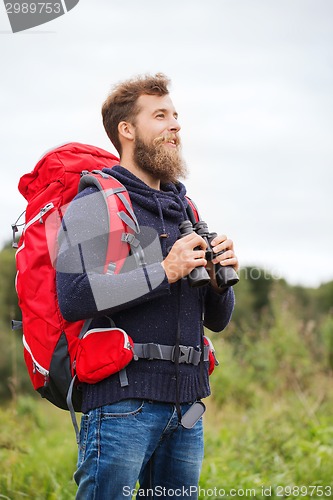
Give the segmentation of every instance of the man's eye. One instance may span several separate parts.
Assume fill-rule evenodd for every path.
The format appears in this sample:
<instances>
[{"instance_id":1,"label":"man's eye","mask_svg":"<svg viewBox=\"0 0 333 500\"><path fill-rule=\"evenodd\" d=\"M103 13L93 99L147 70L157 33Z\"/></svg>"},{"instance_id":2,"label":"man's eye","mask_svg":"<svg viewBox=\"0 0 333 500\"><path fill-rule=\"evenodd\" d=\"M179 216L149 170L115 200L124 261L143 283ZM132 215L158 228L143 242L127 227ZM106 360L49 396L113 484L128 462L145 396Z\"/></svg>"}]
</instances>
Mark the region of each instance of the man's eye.
<instances>
[{"instance_id":1,"label":"man's eye","mask_svg":"<svg viewBox=\"0 0 333 500\"><path fill-rule=\"evenodd\" d=\"M159 114L155 116L158 118L164 118L165 117L164 113L159 113Z\"/></svg>"}]
</instances>

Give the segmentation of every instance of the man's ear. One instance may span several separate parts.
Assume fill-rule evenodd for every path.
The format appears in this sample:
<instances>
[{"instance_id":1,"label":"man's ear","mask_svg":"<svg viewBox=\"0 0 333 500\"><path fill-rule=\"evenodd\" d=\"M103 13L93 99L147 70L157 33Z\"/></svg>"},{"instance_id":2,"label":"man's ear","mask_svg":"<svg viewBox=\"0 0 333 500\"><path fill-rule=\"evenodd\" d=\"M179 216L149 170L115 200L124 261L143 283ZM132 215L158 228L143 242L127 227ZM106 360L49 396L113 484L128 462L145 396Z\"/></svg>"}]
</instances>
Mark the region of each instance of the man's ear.
<instances>
[{"instance_id":1,"label":"man's ear","mask_svg":"<svg viewBox=\"0 0 333 500\"><path fill-rule=\"evenodd\" d=\"M130 123L125 121L121 121L120 123L119 121L118 127L119 139L121 140L122 138L131 141L135 139L135 127Z\"/></svg>"}]
</instances>

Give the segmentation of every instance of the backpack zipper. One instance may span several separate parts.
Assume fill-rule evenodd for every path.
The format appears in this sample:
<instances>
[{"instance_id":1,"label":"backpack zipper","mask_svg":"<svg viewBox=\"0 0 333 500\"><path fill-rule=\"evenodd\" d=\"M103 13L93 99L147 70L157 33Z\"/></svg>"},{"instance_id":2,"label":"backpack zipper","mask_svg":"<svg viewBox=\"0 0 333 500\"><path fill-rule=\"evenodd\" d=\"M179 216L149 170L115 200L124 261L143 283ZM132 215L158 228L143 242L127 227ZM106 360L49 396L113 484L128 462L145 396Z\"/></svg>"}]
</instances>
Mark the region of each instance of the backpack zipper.
<instances>
[{"instance_id":1,"label":"backpack zipper","mask_svg":"<svg viewBox=\"0 0 333 500\"><path fill-rule=\"evenodd\" d=\"M99 332L107 330L111 332L113 331L111 330L116 330L120 331L123 335L124 339L124 348L131 350L132 348L132 346L129 340L128 334L123 330L119 328L96 328L87 331L82 338L83 339L93 333ZM110 333L111 335L113 334L111 333Z\"/></svg>"},{"instance_id":2,"label":"backpack zipper","mask_svg":"<svg viewBox=\"0 0 333 500\"><path fill-rule=\"evenodd\" d=\"M32 359L34 368L34 372L36 370L44 376L46 380L49 376L49 371L47 370L38 363L34 357L30 348L30 347L27 342L24 335L23 335L22 339L23 341L23 345L30 355Z\"/></svg>"},{"instance_id":3,"label":"backpack zipper","mask_svg":"<svg viewBox=\"0 0 333 500\"><path fill-rule=\"evenodd\" d=\"M43 223L43 219L44 215L48 212L53 208L54 208L54 204L51 202L50 202L41 209L40 209L39 213L28 222L27 223L24 228L23 231L24 232L33 224L38 221L41 225Z\"/></svg>"},{"instance_id":4,"label":"backpack zipper","mask_svg":"<svg viewBox=\"0 0 333 500\"><path fill-rule=\"evenodd\" d=\"M38 221L39 221L41 225L44 221L43 220L44 215L49 212L53 207L54 209L54 205L51 201L41 209L37 215L33 217L30 221L26 223L22 232L23 235L27 229L33 224ZM16 255L22 250L25 248L25 242L23 242L23 244L17 249L16 254Z\"/></svg>"}]
</instances>

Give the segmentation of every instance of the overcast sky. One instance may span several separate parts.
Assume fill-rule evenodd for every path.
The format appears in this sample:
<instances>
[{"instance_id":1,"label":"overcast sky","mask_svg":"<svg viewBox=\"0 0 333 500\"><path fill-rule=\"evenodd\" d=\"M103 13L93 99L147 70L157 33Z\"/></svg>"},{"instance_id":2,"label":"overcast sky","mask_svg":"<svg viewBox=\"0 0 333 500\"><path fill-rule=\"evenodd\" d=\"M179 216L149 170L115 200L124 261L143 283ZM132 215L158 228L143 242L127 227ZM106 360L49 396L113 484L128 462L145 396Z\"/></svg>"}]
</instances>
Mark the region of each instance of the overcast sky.
<instances>
[{"instance_id":1,"label":"overcast sky","mask_svg":"<svg viewBox=\"0 0 333 500\"><path fill-rule=\"evenodd\" d=\"M10 225L25 207L25 201L16 189L20 176L31 170L42 154L53 146L70 141L94 144L114 152L101 124L100 107L112 84L139 73L163 71L172 79L171 96L179 114L184 155L191 171L186 183L188 193L199 206L200 212L212 231L225 233L234 240L241 266L250 265L262 267L292 283L314 286L333 278L332 248L333 244L332 218L333 156L332 124L333 112L333 4L332 0L177 0L165 2L129 0L125 2L106 0L81 0L73 10L51 22L24 32L12 34L4 5L0 4L1 106L1 151L0 245L10 238Z\"/></svg>"}]
</instances>

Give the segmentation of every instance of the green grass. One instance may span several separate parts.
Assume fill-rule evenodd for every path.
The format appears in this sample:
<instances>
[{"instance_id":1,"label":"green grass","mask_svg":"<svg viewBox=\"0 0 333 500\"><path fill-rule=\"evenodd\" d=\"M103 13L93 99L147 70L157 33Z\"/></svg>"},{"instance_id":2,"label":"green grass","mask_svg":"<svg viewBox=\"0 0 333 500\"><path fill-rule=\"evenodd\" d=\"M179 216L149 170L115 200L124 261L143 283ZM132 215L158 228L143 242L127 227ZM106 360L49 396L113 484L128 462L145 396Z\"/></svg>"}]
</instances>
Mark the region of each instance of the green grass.
<instances>
[{"instance_id":1,"label":"green grass","mask_svg":"<svg viewBox=\"0 0 333 500\"><path fill-rule=\"evenodd\" d=\"M317 324L299 319L292 303L285 300L282 294L275 297L271 313L265 316L265 321L235 332L238 341L223 341L221 337L213 336L221 364L211 377L213 396L206 401L208 409L205 415L205 457L200 483L202 499L224 498L213 492L224 489L229 498L261 498L320 499L333 498L328 488L333 489L333 415L332 364L333 324L329 315ZM76 489L72 476L75 469L77 449L72 424L68 413L34 396L17 396L17 401L0 408L0 499L67 500L74 498ZM19 387L24 387L22 374Z\"/></svg>"},{"instance_id":2,"label":"green grass","mask_svg":"<svg viewBox=\"0 0 333 500\"><path fill-rule=\"evenodd\" d=\"M332 476L333 466L333 435L331 379L318 374L312 388L303 393L295 387L278 397L257 388L255 403L249 406L231 402L220 405L212 398L206 401L208 407L205 417L205 458L201 479L201 498L222 498L213 492L223 488L227 492L233 489L239 490L239 497L268 498L261 494L263 487L273 489L270 498L284 498L288 496L275 496L277 486L333 486ZM74 498L76 489L72 477L76 461L76 446L74 433L68 413L54 407L36 397L19 397L16 406L11 405L0 410L1 425L0 436L0 498L44 500L65 500ZM333 498L333 495L309 494L305 496L305 489L299 498ZM212 381L216 391L216 382Z\"/></svg>"},{"instance_id":3,"label":"green grass","mask_svg":"<svg viewBox=\"0 0 333 500\"><path fill-rule=\"evenodd\" d=\"M332 411L333 405L332 374L331 370L322 370L320 364L313 361L304 349L304 340L290 329L293 337L282 344L288 346L281 362L276 361L279 352L276 346L281 343L282 333L267 337L252 345L241 355L235 356L231 345L221 340L215 340L218 356L223 361L212 377L213 397L208 400L205 442L206 451L201 480L202 489L223 488L226 492L241 488L242 498L248 488L248 498L255 489L256 498L267 498L262 493L262 488L271 489L271 498L287 498L287 493L292 493L289 498L333 498L333 422ZM307 492L305 486L315 486L319 488ZM327 487L323 495L320 487ZM200 498L213 498L203 494ZM294 486L294 490L287 489ZM303 486L302 490L296 489Z\"/></svg>"},{"instance_id":4,"label":"green grass","mask_svg":"<svg viewBox=\"0 0 333 500\"><path fill-rule=\"evenodd\" d=\"M12 405L6 408L0 409L1 426L0 431L0 461L1 465L0 478L0 498L44 500L62 500L73 499L75 495L75 488L72 478L76 461L76 443L68 413L58 409L46 402L39 399L35 397L20 397L16 406Z\"/></svg>"},{"instance_id":5,"label":"green grass","mask_svg":"<svg viewBox=\"0 0 333 500\"><path fill-rule=\"evenodd\" d=\"M291 393L280 399L267 396L255 408L247 409L230 405L223 410L210 408L211 412L207 416L206 437L205 441L206 453L201 480L202 487L206 489L223 488L228 491L234 488L253 489L257 492L256 498L266 498L260 494L262 487L271 487L273 493L279 486L308 486L312 485L331 486L333 491L332 473L333 469L333 424L330 412L333 404L317 411L316 415L309 415L303 405L295 394ZM301 498L317 498L317 496L305 496ZM278 498L272 494L270 498ZM210 498L204 495L200 498Z\"/></svg>"}]
</instances>

